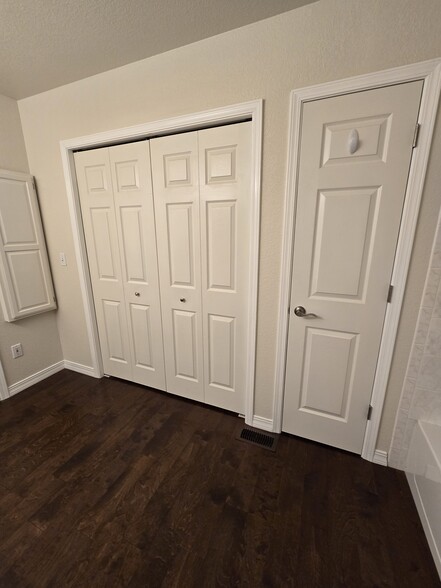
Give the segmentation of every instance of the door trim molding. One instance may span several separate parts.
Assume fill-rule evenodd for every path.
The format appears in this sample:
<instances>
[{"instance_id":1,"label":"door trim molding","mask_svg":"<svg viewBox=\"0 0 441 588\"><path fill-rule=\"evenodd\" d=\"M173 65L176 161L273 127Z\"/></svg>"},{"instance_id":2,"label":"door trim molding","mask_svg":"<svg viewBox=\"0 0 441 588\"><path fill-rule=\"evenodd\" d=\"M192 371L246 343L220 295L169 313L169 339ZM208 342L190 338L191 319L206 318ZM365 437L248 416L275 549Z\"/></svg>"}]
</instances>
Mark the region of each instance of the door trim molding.
<instances>
[{"instance_id":1,"label":"door trim molding","mask_svg":"<svg viewBox=\"0 0 441 588\"><path fill-rule=\"evenodd\" d=\"M387 308L371 402L373 408L371 420L367 424L362 453L364 459L374 461L376 444L401 311L420 205L441 87L441 58L359 76L294 90L290 97L290 116L288 142L288 163L285 198L281 280L280 287L274 399L273 409L274 431L281 432L282 424L288 328L288 313L291 279L292 254L293 250L298 160L300 151L300 133L303 104L308 101L423 79L424 85L418 121L421 125L418 146L413 152L392 277L394 296Z\"/></svg>"},{"instance_id":2,"label":"door trim molding","mask_svg":"<svg viewBox=\"0 0 441 588\"><path fill-rule=\"evenodd\" d=\"M1 360L0 358L0 401L9 398L9 392L4 371Z\"/></svg>"},{"instance_id":3,"label":"door trim molding","mask_svg":"<svg viewBox=\"0 0 441 588\"><path fill-rule=\"evenodd\" d=\"M196 130L212 126L251 120L252 126L252 183L251 190L252 198L250 210L251 242L249 277L250 297L248 308L248 335L247 368L245 399L245 420L247 424L252 425L254 412L255 364L256 351L259 248L261 169L263 100L256 100L247 102L128 127L60 141L60 148L75 250L88 337L92 360L93 375L100 378L104 375L88 264L75 171L73 152L78 150L105 146L185 131Z\"/></svg>"}]
</instances>

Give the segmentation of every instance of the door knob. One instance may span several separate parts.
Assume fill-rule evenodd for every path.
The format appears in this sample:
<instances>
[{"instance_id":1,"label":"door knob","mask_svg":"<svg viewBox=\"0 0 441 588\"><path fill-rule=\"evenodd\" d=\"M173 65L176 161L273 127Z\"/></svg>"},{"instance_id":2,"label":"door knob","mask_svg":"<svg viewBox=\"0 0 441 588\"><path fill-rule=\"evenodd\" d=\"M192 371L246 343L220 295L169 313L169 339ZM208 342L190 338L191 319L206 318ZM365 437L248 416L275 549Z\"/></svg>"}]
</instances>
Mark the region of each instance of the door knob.
<instances>
[{"instance_id":1,"label":"door knob","mask_svg":"<svg viewBox=\"0 0 441 588\"><path fill-rule=\"evenodd\" d=\"M296 308L295 306L294 312L296 316L304 318L318 318L316 314L312 313L307 313L305 308L302 306L297 306Z\"/></svg>"},{"instance_id":2,"label":"door knob","mask_svg":"<svg viewBox=\"0 0 441 588\"><path fill-rule=\"evenodd\" d=\"M139 292L135 292L135 296L139 297L140 295L140 293Z\"/></svg>"},{"instance_id":3,"label":"door knob","mask_svg":"<svg viewBox=\"0 0 441 588\"><path fill-rule=\"evenodd\" d=\"M185 303L186 302L186 298L180 298L180 302Z\"/></svg>"}]
</instances>

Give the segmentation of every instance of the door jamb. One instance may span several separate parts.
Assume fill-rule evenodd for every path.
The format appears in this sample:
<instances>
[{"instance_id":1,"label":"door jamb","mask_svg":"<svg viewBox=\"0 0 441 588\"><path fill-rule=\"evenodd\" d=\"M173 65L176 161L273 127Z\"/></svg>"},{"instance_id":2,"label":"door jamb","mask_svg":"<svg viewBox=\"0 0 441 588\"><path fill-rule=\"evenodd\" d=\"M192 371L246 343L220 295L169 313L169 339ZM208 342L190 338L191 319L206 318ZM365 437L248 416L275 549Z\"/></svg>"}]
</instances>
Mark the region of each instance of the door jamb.
<instances>
[{"instance_id":1,"label":"door jamb","mask_svg":"<svg viewBox=\"0 0 441 588\"><path fill-rule=\"evenodd\" d=\"M0 359L0 401L5 400L10 397L10 396L5 376L1 360L1 357Z\"/></svg>"},{"instance_id":2,"label":"door jamb","mask_svg":"<svg viewBox=\"0 0 441 588\"><path fill-rule=\"evenodd\" d=\"M252 425L254 413L255 365L256 351L259 248L261 171L263 100L252 101L142 124L60 141L61 155L72 229L81 290L93 367L93 375L98 378L104 376L87 256L74 163L74 151L106 146L136 140L141 140L182 131L191 131L218 125L251 120L252 128L252 174L250 223L251 229L251 243L249 277L250 298L248 312L248 332L247 367L245 397L245 420L247 424Z\"/></svg>"},{"instance_id":3,"label":"door jamb","mask_svg":"<svg viewBox=\"0 0 441 588\"><path fill-rule=\"evenodd\" d=\"M418 146L413 152L409 173L404 206L391 282L394 287L393 300L387 307L371 400L372 410L371 420L368 421L361 455L364 459L375 461L376 445L403 300L427 166L441 87L441 58L359 76L293 90L290 97L290 122L288 144L288 165L285 196L284 223L276 360L276 367L273 412L273 431L281 432L282 424L288 328L288 311L290 294L297 182L297 171L300 148L300 134L303 102L418 80L424 80L423 92L418 120L421 126L419 135Z\"/></svg>"}]
</instances>

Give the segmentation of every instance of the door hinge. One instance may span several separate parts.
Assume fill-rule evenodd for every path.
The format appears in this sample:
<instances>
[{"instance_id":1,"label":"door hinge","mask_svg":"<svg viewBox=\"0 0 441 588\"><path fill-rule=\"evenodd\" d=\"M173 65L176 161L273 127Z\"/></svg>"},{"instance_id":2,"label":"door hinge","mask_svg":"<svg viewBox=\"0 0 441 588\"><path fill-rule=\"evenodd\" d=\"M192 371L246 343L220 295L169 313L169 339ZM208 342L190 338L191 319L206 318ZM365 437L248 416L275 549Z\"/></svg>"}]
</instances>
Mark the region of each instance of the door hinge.
<instances>
[{"instance_id":1,"label":"door hinge","mask_svg":"<svg viewBox=\"0 0 441 588\"><path fill-rule=\"evenodd\" d=\"M416 123L413 140L412 147L413 148L417 147L418 139L421 125L420 123Z\"/></svg>"},{"instance_id":2,"label":"door hinge","mask_svg":"<svg viewBox=\"0 0 441 588\"><path fill-rule=\"evenodd\" d=\"M290 307L288 307L288 314L290 314Z\"/></svg>"},{"instance_id":3,"label":"door hinge","mask_svg":"<svg viewBox=\"0 0 441 588\"><path fill-rule=\"evenodd\" d=\"M387 303L391 303L392 299L394 286L390 284L387 297Z\"/></svg>"},{"instance_id":4,"label":"door hinge","mask_svg":"<svg viewBox=\"0 0 441 588\"><path fill-rule=\"evenodd\" d=\"M369 405L367 416L367 419L368 421L372 419L371 418L373 407L372 405Z\"/></svg>"}]
</instances>

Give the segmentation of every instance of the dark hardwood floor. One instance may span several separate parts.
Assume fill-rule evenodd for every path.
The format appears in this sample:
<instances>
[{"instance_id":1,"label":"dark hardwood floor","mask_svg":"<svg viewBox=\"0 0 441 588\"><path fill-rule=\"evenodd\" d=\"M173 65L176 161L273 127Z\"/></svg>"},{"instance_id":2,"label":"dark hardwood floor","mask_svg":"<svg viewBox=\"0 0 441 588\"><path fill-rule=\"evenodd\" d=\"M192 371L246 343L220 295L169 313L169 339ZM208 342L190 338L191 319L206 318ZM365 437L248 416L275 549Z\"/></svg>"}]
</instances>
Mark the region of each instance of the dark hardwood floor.
<instances>
[{"instance_id":1,"label":"dark hardwood floor","mask_svg":"<svg viewBox=\"0 0 441 588\"><path fill-rule=\"evenodd\" d=\"M97 380L71 372L64 371L0 404L0 587L185 587L385 587L433 587L440 583L403 473L365 462L356 456L283 434L275 453L235 440L234 434L240 420L232 415L138 386L112 379Z\"/></svg>"}]
</instances>

